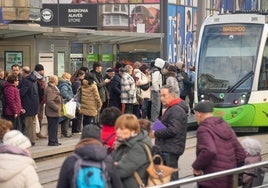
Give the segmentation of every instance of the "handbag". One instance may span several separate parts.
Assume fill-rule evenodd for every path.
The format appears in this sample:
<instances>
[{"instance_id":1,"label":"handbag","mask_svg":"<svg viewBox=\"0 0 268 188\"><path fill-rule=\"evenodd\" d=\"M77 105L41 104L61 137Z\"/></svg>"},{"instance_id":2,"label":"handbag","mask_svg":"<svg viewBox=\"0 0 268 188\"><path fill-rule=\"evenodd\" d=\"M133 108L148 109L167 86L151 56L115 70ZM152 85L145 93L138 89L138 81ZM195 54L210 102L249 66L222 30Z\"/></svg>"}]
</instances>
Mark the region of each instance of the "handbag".
<instances>
[{"instance_id":1,"label":"handbag","mask_svg":"<svg viewBox=\"0 0 268 188\"><path fill-rule=\"evenodd\" d=\"M147 155L149 159L150 163L146 170L148 175L147 185L145 186L136 170L134 173L134 176L136 180L141 188L145 188L146 186L150 186L161 185L170 182L171 178L171 176L173 173L178 171L179 170L165 165L163 164L163 160L161 156L157 154L153 156L152 156L151 152L149 148L146 144L144 144ZM156 159L159 159L156 161L160 161L160 163L159 164L155 164Z\"/></svg>"},{"instance_id":2,"label":"handbag","mask_svg":"<svg viewBox=\"0 0 268 188\"><path fill-rule=\"evenodd\" d=\"M148 83L146 84L140 85L139 87L143 90L148 90L150 86L150 84Z\"/></svg>"},{"instance_id":3,"label":"handbag","mask_svg":"<svg viewBox=\"0 0 268 188\"><path fill-rule=\"evenodd\" d=\"M64 107L65 105L66 112L65 117L70 118L68 119L73 119L75 118L77 103L72 99L66 103L65 103Z\"/></svg>"}]
</instances>

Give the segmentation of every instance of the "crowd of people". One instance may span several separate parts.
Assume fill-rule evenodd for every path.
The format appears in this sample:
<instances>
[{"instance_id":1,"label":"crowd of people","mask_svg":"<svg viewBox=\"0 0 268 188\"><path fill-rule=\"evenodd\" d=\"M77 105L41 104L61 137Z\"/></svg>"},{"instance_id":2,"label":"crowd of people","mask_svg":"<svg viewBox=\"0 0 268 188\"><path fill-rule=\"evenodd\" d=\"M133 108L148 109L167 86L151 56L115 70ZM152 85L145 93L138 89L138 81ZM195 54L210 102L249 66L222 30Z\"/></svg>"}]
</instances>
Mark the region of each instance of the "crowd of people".
<instances>
[{"instance_id":1,"label":"crowd of people","mask_svg":"<svg viewBox=\"0 0 268 188\"><path fill-rule=\"evenodd\" d=\"M12 175L12 168L0 164L1 171L8 169L12 177L8 173L4 176L0 174L0 186L13 187L41 187L35 171L35 164L29 152L29 148L35 145L36 139L48 139L48 146L60 146L58 130L62 131L61 136L68 138L75 134L81 134L81 139L75 147L74 154L66 158L61 168L57 187L76 187L77 181L74 181L76 164L79 159L104 162L107 169L107 187L121 188L119 187L136 188L141 186L133 174L137 173L145 186L148 177L146 170L150 162L143 145L147 145L152 151L155 145L159 148L159 153L165 165L177 169L180 156L184 153L187 133L187 119L189 114L195 114L199 126L197 130L196 160L192 163L193 175L197 176L237 167L250 163L247 157L254 158L253 162L261 161L261 157L253 157L260 155L260 144L254 144L258 148L252 152L249 148L251 140L241 144L230 126L221 117L213 117L214 104L209 101L204 101L193 106L193 88L195 76L195 68L191 66L188 74L182 61L175 64L166 63L162 58L158 58L149 66L137 61L132 65L124 65L119 63L113 68L107 68L103 77L102 64L98 62L93 63L92 70L83 67L71 74L65 71L61 77L54 75L49 76L46 82L44 68L41 64L37 64L32 72L27 66L21 68L17 65L12 65L12 73L4 75L4 70L0 70L0 81L2 112L0 122L0 161L9 161L13 158L21 158L16 165L22 166L16 176ZM217 187L228 188L232 186L233 181L231 175L198 183L198 187ZM68 118L62 114L62 105L75 98L77 105L75 119ZM36 132L36 126L40 125L42 130L42 124L43 112L46 116L48 125L48 137ZM179 171L172 174L171 181L179 180ZM28 179L27 169L31 175L32 179ZM247 180L244 184L249 184L253 181ZM185 101L188 95L189 102ZM23 179L17 177L23 175Z\"/></svg>"}]
</instances>

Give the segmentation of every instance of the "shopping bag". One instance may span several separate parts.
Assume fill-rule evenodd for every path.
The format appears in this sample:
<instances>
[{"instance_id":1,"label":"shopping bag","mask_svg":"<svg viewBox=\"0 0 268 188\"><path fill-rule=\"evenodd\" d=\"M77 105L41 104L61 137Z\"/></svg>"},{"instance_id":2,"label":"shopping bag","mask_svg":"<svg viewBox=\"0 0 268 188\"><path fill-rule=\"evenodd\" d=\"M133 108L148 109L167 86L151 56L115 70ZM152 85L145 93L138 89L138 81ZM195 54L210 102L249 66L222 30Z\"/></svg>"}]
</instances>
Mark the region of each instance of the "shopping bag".
<instances>
[{"instance_id":1,"label":"shopping bag","mask_svg":"<svg viewBox=\"0 0 268 188\"><path fill-rule=\"evenodd\" d=\"M34 122L34 123L36 127L36 133L40 133L40 126L39 122L38 115L35 115Z\"/></svg>"},{"instance_id":2,"label":"shopping bag","mask_svg":"<svg viewBox=\"0 0 268 188\"><path fill-rule=\"evenodd\" d=\"M64 107L65 105L66 112L65 117L70 118L68 119L73 119L75 118L77 103L73 100L68 101L67 103L65 103Z\"/></svg>"}]
</instances>

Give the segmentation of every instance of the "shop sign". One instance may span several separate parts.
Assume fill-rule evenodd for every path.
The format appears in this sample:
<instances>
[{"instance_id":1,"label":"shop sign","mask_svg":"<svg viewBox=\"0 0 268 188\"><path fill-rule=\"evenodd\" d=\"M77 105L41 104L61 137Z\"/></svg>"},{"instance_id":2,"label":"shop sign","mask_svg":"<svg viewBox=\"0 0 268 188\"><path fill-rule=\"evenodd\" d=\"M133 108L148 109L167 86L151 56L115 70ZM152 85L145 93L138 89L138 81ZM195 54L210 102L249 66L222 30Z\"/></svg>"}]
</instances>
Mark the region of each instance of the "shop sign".
<instances>
[{"instance_id":1,"label":"shop sign","mask_svg":"<svg viewBox=\"0 0 268 188\"><path fill-rule=\"evenodd\" d=\"M99 57L98 59L98 54L87 54L86 58L87 62L94 62L98 61Z\"/></svg>"},{"instance_id":2,"label":"shop sign","mask_svg":"<svg viewBox=\"0 0 268 188\"><path fill-rule=\"evenodd\" d=\"M108 62L113 61L113 54L102 54L101 58L102 56L102 61L104 62Z\"/></svg>"}]
</instances>

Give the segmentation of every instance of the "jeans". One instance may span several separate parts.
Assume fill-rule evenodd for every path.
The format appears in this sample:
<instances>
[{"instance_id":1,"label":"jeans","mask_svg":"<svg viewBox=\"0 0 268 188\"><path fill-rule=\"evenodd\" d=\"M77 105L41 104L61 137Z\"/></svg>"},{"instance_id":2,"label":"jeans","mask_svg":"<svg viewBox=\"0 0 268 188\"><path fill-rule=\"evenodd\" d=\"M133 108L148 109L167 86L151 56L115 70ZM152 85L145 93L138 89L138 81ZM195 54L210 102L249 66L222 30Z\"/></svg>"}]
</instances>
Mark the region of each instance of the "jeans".
<instances>
[{"instance_id":1,"label":"jeans","mask_svg":"<svg viewBox=\"0 0 268 188\"><path fill-rule=\"evenodd\" d=\"M149 99L148 98L144 98L141 109L142 110L142 114L141 117L143 118L147 118L148 112L148 105ZM149 117L148 118L149 120Z\"/></svg>"}]
</instances>

